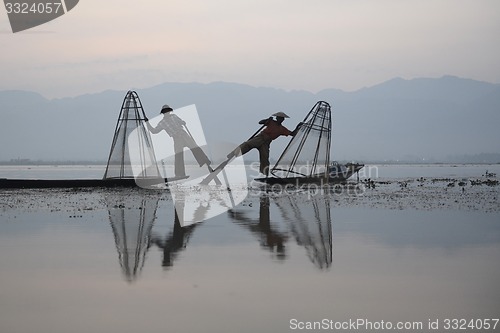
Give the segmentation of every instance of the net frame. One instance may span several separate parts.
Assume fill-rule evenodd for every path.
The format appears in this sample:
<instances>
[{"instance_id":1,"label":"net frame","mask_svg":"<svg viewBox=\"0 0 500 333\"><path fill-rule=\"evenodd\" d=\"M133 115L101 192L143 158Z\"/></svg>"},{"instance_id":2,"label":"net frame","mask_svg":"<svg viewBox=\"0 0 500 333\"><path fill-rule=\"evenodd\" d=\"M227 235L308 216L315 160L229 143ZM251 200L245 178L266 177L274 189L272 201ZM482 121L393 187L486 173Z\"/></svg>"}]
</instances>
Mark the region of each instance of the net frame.
<instances>
[{"instance_id":1,"label":"net frame","mask_svg":"<svg viewBox=\"0 0 500 333\"><path fill-rule=\"evenodd\" d=\"M138 158L140 170L143 172L139 175L139 178L161 178L155 155L151 137L149 132L144 124L147 120L142 104L138 95L135 91L128 91L122 103L114 134L106 168L103 179L121 179L138 178L133 173L132 162L130 156L126 153L130 151L128 145L129 137L134 131L137 136L138 148L138 156L134 156L134 161Z\"/></svg>"},{"instance_id":2,"label":"net frame","mask_svg":"<svg viewBox=\"0 0 500 333\"><path fill-rule=\"evenodd\" d=\"M323 177L328 178L329 173L331 138L332 127L331 122L331 108L330 104L324 101L318 101L311 109L304 119L303 124L300 128L298 133L290 141L271 170L271 174L278 178L289 178L292 173L294 177L298 176L305 177ZM296 171L297 163L306 143L313 132L318 132L317 142L313 142L315 149L309 170L307 174ZM321 161L320 152L325 145L325 159ZM290 162L285 163L286 157L292 153ZM295 152L291 151L298 141ZM319 166L318 161L323 163Z\"/></svg>"}]
</instances>

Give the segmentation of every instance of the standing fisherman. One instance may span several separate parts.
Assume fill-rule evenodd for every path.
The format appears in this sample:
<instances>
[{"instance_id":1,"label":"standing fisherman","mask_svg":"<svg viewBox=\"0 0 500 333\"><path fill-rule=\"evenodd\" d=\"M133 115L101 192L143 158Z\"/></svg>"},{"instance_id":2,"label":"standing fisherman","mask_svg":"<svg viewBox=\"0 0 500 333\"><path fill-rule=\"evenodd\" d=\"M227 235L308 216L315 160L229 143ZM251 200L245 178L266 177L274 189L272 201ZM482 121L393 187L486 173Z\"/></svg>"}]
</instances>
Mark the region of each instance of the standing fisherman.
<instances>
[{"instance_id":1,"label":"standing fisherman","mask_svg":"<svg viewBox=\"0 0 500 333\"><path fill-rule=\"evenodd\" d=\"M211 171L210 164L212 163L204 152L196 143L192 136L185 130L183 126L186 126L186 122L173 113L173 109L168 105L164 105L159 113L163 114L163 118L156 127L152 127L146 118L146 123L148 128L151 133L156 134L164 130L173 139L175 156L175 178L182 178L186 177L185 171L184 154L184 147L189 148L193 154L200 167L206 164Z\"/></svg>"}]
</instances>

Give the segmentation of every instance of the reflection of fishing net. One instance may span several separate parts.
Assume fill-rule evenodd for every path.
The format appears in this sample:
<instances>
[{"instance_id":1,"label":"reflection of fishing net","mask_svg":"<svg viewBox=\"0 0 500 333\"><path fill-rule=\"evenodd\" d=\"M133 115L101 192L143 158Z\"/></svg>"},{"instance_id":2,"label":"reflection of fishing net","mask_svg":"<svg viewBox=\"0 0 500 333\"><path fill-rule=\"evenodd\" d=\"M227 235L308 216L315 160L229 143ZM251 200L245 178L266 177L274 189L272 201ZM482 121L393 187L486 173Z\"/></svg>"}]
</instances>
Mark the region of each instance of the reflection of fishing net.
<instances>
[{"instance_id":1,"label":"reflection of fishing net","mask_svg":"<svg viewBox=\"0 0 500 333\"><path fill-rule=\"evenodd\" d=\"M307 202L308 208L301 207L297 204L297 200L291 196L287 196L281 198L276 202L285 220L290 223L290 227L298 245L304 247L310 260L320 269L324 269L330 267L332 262L332 230L329 198L324 196L315 196L311 198L311 203Z\"/></svg>"},{"instance_id":2,"label":"reflection of fishing net","mask_svg":"<svg viewBox=\"0 0 500 333\"><path fill-rule=\"evenodd\" d=\"M331 110L330 106L327 102L321 101L315 104L305 118L299 132L295 135L287 146L271 171L273 175L280 178L295 177L327 177L328 173L328 167L330 160L331 128Z\"/></svg>"},{"instance_id":3,"label":"reflection of fishing net","mask_svg":"<svg viewBox=\"0 0 500 333\"><path fill-rule=\"evenodd\" d=\"M145 261L146 253L150 245L151 232L156 215L159 198L158 194L139 196L130 192L124 193L110 194L105 198L109 213L109 217L115 240L116 247L119 255L119 260L122 271L125 277L128 281L133 281L141 271Z\"/></svg>"},{"instance_id":4,"label":"reflection of fishing net","mask_svg":"<svg viewBox=\"0 0 500 333\"><path fill-rule=\"evenodd\" d=\"M140 100L136 92L132 91L128 91L124 99L116 126L104 179L113 178L150 178L161 178L157 165L150 135L144 124L146 117Z\"/></svg>"}]
</instances>

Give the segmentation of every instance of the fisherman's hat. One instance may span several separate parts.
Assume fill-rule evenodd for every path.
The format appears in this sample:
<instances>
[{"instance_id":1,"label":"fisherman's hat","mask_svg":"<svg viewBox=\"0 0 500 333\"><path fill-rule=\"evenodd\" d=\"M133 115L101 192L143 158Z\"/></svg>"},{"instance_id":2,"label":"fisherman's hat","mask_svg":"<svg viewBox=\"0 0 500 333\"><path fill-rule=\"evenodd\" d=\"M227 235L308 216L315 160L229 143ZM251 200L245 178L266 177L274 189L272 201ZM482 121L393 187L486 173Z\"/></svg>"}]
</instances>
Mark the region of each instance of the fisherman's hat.
<instances>
[{"instance_id":1,"label":"fisherman's hat","mask_svg":"<svg viewBox=\"0 0 500 333\"><path fill-rule=\"evenodd\" d=\"M161 110L161 113L164 113L169 112L174 110L168 105L167 104L163 105L163 106Z\"/></svg>"},{"instance_id":2,"label":"fisherman's hat","mask_svg":"<svg viewBox=\"0 0 500 333\"><path fill-rule=\"evenodd\" d=\"M291 118L288 115L283 112L278 112L271 115L273 116L287 118Z\"/></svg>"}]
</instances>

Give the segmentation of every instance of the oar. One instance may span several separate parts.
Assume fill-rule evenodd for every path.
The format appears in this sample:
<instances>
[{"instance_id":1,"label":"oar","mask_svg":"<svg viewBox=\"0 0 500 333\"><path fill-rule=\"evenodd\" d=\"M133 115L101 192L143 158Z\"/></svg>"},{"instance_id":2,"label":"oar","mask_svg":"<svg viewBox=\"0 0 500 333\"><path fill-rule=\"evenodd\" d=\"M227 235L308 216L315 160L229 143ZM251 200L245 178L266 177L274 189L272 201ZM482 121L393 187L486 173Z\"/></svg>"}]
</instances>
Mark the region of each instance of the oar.
<instances>
[{"instance_id":1,"label":"oar","mask_svg":"<svg viewBox=\"0 0 500 333\"><path fill-rule=\"evenodd\" d=\"M199 183L202 185L208 185L209 182L214 179L235 156L236 155L232 154L216 168L205 178ZM264 124L250 137L247 141L255 137L266 125Z\"/></svg>"}]
</instances>

